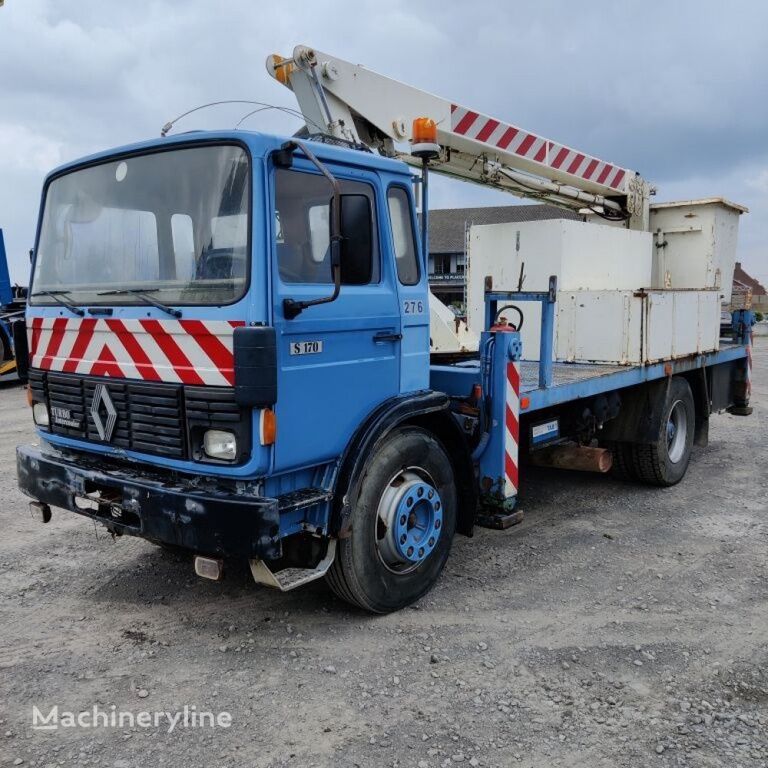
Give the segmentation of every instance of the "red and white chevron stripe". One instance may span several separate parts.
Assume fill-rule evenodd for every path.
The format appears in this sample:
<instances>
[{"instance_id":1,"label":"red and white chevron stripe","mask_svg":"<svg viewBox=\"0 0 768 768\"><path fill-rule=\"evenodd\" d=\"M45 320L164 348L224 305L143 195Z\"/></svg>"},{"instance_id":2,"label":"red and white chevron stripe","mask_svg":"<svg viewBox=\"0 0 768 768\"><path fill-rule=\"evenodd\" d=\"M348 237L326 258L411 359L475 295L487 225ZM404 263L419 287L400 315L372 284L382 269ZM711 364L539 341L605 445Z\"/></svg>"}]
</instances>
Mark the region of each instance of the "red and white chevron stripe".
<instances>
[{"instance_id":1,"label":"red and white chevron stripe","mask_svg":"<svg viewBox=\"0 0 768 768\"><path fill-rule=\"evenodd\" d=\"M507 369L506 402L505 417L505 497L508 498L516 495L519 487L519 448L520 366L518 361L508 362Z\"/></svg>"},{"instance_id":2,"label":"red and white chevron stripe","mask_svg":"<svg viewBox=\"0 0 768 768\"><path fill-rule=\"evenodd\" d=\"M85 318L48 318L34 317L27 320L31 367L45 370L110 377L198 385L232 386L234 382L233 334L235 326L244 325L244 321L135 319L130 320Z\"/></svg>"},{"instance_id":3,"label":"red and white chevron stripe","mask_svg":"<svg viewBox=\"0 0 768 768\"><path fill-rule=\"evenodd\" d=\"M626 170L564 146L542 138L518 128L457 105L451 104L451 129L454 133L541 164L549 168L576 176L587 181L602 185L621 193L625 193L629 175Z\"/></svg>"}]
</instances>

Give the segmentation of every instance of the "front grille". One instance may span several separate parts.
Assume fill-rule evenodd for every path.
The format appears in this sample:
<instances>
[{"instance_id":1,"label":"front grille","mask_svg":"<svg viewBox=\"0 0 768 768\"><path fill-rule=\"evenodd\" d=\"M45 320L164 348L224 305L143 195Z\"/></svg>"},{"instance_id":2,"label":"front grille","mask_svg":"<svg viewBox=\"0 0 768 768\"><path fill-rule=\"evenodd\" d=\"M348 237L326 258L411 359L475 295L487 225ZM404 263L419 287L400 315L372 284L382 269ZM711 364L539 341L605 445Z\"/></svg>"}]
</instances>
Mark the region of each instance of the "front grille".
<instances>
[{"instance_id":1,"label":"front grille","mask_svg":"<svg viewBox=\"0 0 768 768\"><path fill-rule=\"evenodd\" d=\"M224 426L228 423L235 423L240 421L240 409L235 401L234 390L225 390L231 396L225 400L222 396L223 390L212 387L187 387L185 391L186 409L189 420L207 428Z\"/></svg>"},{"instance_id":2,"label":"front grille","mask_svg":"<svg viewBox=\"0 0 768 768\"><path fill-rule=\"evenodd\" d=\"M118 413L115 429L109 443L124 448L142 452L181 458L186 457L185 432L181 399L183 387L175 385L131 383L112 380L108 385L109 393ZM97 379L88 379L83 382L84 401L86 405L87 427L87 439L97 441L101 439L91 413L91 408L97 384L105 382ZM50 373L48 387L51 406L53 403L53 394L60 383Z\"/></svg>"},{"instance_id":3,"label":"front grille","mask_svg":"<svg viewBox=\"0 0 768 768\"><path fill-rule=\"evenodd\" d=\"M48 402L51 418L50 431L55 434L107 444L129 450L179 459L202 458L196 446L204 429L216 428L235 431L241 439L240 446L247 449L248 420L244 411L236 404L233 389L221 387L188 387L172 384L111 379L29 370L29 384L35 401ZM105 384L116 413L114 429L108 441L102 441L91 411L97 387ZM105 407L100 407L101 421L106 421Z\"/></svg>"}]
</instances>

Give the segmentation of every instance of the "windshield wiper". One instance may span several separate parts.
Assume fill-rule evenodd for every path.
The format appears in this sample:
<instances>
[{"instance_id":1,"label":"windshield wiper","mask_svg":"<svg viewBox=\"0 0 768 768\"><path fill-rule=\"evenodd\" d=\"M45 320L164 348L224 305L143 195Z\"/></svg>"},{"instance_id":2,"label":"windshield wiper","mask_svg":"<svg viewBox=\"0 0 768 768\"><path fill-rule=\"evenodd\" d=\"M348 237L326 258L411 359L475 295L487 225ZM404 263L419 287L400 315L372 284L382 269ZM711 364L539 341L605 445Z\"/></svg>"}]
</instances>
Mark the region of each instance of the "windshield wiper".
<instances>
[{"instance_id":1,"label":"windshield wiper","mask_svg":"<svg viewBox=\"0 0 768 768\"><path fill-rule=\"evenodd\" d=\"M116 295L133 295L141 299L147 304L155 307L178 319L182 316L181 310L169 306L159 301L146 294L148 292L137 289L115 289L113 290L99 292L95 295L101 296ZM150 291L159 290L161 289L148 289Z\"/></svg>"},{"instance_id":2,"label":"windshield wiper","mask_svg":"<svg viewBox=\"0 0 768 768\"><path fill-rule=\"evenodd\" d=\"M85 312L84 310L61 296L72 293L67 290L40 290L31 294L32 299L33 298L41 296L46 296L51 298L59 304L63 306L77 316L84 316Z\"/></svg>"}]
</instances>

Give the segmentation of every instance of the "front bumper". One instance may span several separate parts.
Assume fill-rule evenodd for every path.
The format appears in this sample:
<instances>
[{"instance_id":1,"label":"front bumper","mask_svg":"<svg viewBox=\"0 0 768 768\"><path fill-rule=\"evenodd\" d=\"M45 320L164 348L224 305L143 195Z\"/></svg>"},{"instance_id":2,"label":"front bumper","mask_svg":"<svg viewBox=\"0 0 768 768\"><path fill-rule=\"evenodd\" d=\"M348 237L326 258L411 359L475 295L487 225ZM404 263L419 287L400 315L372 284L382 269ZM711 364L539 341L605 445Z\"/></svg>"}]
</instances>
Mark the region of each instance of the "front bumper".
<instances>
[{"instance_id":1,"label":"front bumper","mask_svg":"<svg viewBox=\"0 0 768 768\"><path fill-rule=\"evenodd\" d=\"M73 511L103 524L114 533L138 536L152 541L174 545L203 554L227 557L275 559L281 556L278 503L276 499L238 493L177 476L156 474L150 469L143 473L138 467L108 466L98 460L42 451L35 446L17 446L18 487L28 496L49 505Z\"/></svg>"}]
</instances>

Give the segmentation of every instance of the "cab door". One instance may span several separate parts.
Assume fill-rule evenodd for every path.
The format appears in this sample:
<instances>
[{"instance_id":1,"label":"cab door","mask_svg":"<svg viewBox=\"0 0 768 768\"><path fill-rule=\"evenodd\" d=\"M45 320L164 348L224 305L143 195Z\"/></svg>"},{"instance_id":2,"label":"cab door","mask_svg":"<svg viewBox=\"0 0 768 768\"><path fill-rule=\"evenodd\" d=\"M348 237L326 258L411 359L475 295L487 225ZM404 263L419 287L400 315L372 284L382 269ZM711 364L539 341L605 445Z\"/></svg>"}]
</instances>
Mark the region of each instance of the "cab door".
<instances>
[{"instance_id":1,"label":"cab door","mask_svg":"<svg viewBox=\"0 0 768 768\"><path fill-rule=\"evenodd\" d=\"M293 319L286 317L284 300L307 301L333 294L329 222L332 191L329 182L298 156L290 168L274 168L271 185L274 208L273 269L273 313L278 345L277 430L274 459L274 472L314 465L337 458L359 425L379 404L400 392L401 326L395 272L382 254L380 227L384 202L378 198L376 176L327 166L341 183L341 193L367 199L371 230L370 248L349 246L343 257L351 280L343 282L337 300L305 308Z\"/></svg>"},{"instance_id":2,"label":"cab door","mask_svg":"<svg viewBox=\"0 0 768 768\"><path fill-rule=\"evenodd\" d=\"M406 182L398 180L387 187L387 201L389 233L397 283L402 322L400 385L401 392L412 392L429 388L429 355L430 349L429 326L430 317L428 275L424 266L426 259L421 259L417 233L417 225L411 190L406 186Z\"/></svg>"}]
</instances>

